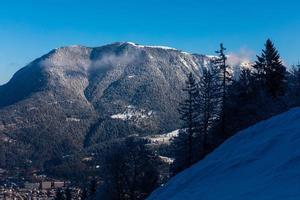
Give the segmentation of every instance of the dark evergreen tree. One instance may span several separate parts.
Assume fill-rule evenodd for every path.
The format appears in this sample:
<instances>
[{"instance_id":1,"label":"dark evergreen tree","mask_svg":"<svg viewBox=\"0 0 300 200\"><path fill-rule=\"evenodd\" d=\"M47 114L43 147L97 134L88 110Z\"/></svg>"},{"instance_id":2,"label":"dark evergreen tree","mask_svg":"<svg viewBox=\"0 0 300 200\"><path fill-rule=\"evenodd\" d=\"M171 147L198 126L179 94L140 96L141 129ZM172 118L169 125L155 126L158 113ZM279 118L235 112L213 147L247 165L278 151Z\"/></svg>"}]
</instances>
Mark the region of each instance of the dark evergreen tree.
<instances>
[{"instance_id":1,"label":"dark evergreen tree","mask_svg":"<svg viewBox=\"0 0 300 200\"><path fill-rule=\"evenodd\" d=\"M209 68L204 68L203 71L202 76L199 83L199 112L201 115L199 122L200 126L200 132L202 136L201 141L202 139L202 145L201 143L202 149L202 154L208 151L208 142L207 140L210 128L211 128L215 125L216 120L220 118L220 112L219 105L220 101L219 90L219 82L218 71L213 64L210 64Z\"/></svg>"},{"instance_id":2,"label":"dark evergreen tree","mask_svg":"<svg viewBox=\"0 0 300 200\"><path fill-rule=\"evenodd\" d=\"M179 131L178 135L171 140L170 149L172 153L171 152L171 156L175 159L170 167L170 172L171 176L173 176L180 172L189 167L188 155L189 151L188 145L188 133L184 130L179 130ZM192 138L195 139L199 139L197 138ZM200 143L198 142L197 142L198 144Z\"/></svg>"},{"instance_id":3,"label":"dark evergreen tree","mask_svg":"<svg viewBox=\"0 0 300 200\"><path fill-rule=\"evenodd\" d=\"M229 85L226 114L227 123L226 121L226 129L228 132L228 137L239 131L259 121L270 117L276 113L283 112L291 101L295 102L294 97L287 101L288 98L273 98L284 93L285 77L286 72L280 61L279 54L270 40L268 40L263 51L262 56L258 56L257 60L253 68L243 69L238 80ZM279 81L275 81L275 77L279 77ZM278 75L282 73L282 76ZM278 90L274 89L278 87ZM272 86L273 83L275 87Z\"/></svg>"},{"instance_id":4,"label":"dark evergreen tree","mask_svg":"<svg viewBox=\"0 0 300 200\"><path fill-rule=\"evenodd\" d=\"M299 94L300 88L300 64L296 64L298 65L294 65L293 64L291 73L292 77L292 81L291 79L290 81L292 85L292 89Z\"/></svg>"},{"instance_id":5,"label":"dark evergreen tree","mask_svg":"<svg viewBox=\"0 0 300 200\"><path fill-rule=\"evenodd\" d=\"M114 148L109 150L105 159L104 176L106 181L105 184L106 191L103 192L107 199L126 200L139 200L144 199L158 186L159 180L159 172L156 167L157 166L158 158L151 149L146 146L147 142L146 140L141 139L134 137L129 137L122 143L118 143L114 144Z\"/></svg>"},{"instance_id":6,"label":"dark evergreen tree","mask_svg":"<svg viewBox=\"0 0 300 200\"><path fill-rule=\"evenodd\" d=\"M300 104L300 68L300 64L296 64L298 65L292 65L291 68L290 73L287 74L287 96L292 107L299 106Z\"/></svg>"},{"instance_id":7,"label":"dark evergreen tree","mask_svg":"<svg viewBox=\"0 0 300 200\"><path fill-rule=\"evenodd\" d=\"M269 93L272 97L277 97L283 95L285 91L285 81L286 69L283 65L278 52L274 45L270 39L268 39L265 44L265 49L262 50L262 52L261 56L257 56L257 60L254 66L255 70L255 76L258 87L256 88L261 89L262 89Z\"/></svg>"},{"instance_id":8,"label":"dark evergreen tree","mask_svg":"<svg viewBox=\"0 0 300 200\"><path fill-rule=\"evenodd\" d=\"M215 52L219 55L218 56L214 61L214 64L219 68L220 72L220 92L221 104L220 113L221 111L220 120L221 120L220 123L221 132L223 137L226 137L227 133L226 132L226 115L227 95L227 89L228 85L231 80L230 74L229 71L229 66L226 62L227 58L225 54L226 49L221 42L220 47L221 48L217 51Z\"/></svg>"},{"instance_id":9,"label":"dark evergreen tree","mask_svg":"<svg viewBox=\"0 0 300 200\"><path fill-rule=\"evenodd\" d=\"M246 68L241 70L240 74L238 79L234 81L230 85L228 89L228 102L226 112L227 121L226 125L226 129L228 132L228 136L230 136L236 132L240 130L240 128L244 128L252 124L255 119L259 113L259 106L257 102L257 96L258 92L256 89L254 79L252 72L253 69Z\"/></svg>"},{"instance_id":10,"label":"dark evergreen tree","mask_svg":"<svg viewBox=\"0 0 300 200\"><path fill-rule=\"evenodd\" d=\"M235 89L235 91L232 91L237 93L239 99L243 101L249 100L251 98L255 95L254 80L254 78L250 69L246 68L247 69L242 69L240 74L239 79L237 82L235 82L236 87L232 89Z\"/></svg>"},{"instance_id":11,"label":"dark evergreen tree","mask_svg":"<svg viewBox=\"0 0 300 200\"><path fill-rule=\"evenodd\" d=\"M195 138L199 131L199 108L198 110L199 104L199 100L198 102L199 94L199 89L195 79L192 73L190 73L186 82L186 86L183 90L187 95L186 99L184 101L180 103L179 108L180 118L183 122L183 130L186 132L187 136L187 141L182 143L187 144L181 148L185 148L187 149L186 162L188 163L183 163L184 166L187 167L191 166L193 163L193 148L194 144L193 143Z\"/></svg>"}]
</instances>

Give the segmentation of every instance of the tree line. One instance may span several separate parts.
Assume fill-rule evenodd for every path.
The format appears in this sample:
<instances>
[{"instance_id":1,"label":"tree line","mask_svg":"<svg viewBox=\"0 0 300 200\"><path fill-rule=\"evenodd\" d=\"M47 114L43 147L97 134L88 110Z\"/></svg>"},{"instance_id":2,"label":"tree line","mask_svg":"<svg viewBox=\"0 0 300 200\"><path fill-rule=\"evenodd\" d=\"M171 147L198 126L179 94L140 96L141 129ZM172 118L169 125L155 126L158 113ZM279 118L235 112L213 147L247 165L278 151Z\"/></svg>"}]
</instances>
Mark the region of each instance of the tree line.
<instances>
[{"instance_id":1,"label":"tree line","mask_svg":"<svg viewBox=\"0 0 300 200\"><path fill-rule=\"evenodd\" d=\"M168 154L175 159L170 168L169 174L175 175L202 159L219 145L238 131L243 129L250 125L295 106L300 105L300 65L294 66L288 71L284 65L277 50L271 40L268 39L262 52L252 66L242 69L237 80L232 79L231 68L227 63L226 48L221 44L216 56L211 59L206 67L200 69L198 78L192 73L188 74L184 90L185 98L179 105L178 111L182 122L182 126L178 135L172 139ZM143 200L156 188L163 183L162 176L162 163L157 152L150 148L147 140L131 136L121 141L118 141L106 148L101 157L101 180L94 179L88 184L84 184L82 191L81 199ZM64 194L58 193L58 199L67 198L70 194L67 190Z\"/></svg>"},{"instance_id":2,"label":"tree line","mask_svg":"<svg viewBox=\"0 0 300 200\"><path fill-rule=\"evenodd\" d=\"M188 75L185 88L183 90L187 97L180 104L178 109L183 123L178 136L173 139L171 144L173 153L175 159L171 169L173 175L189 167L196 162L202 159L210 152L225 140L238 131L248 126L273 115L284 111L293 106L299 105L300 79L300 67L296 66L290 71L284 66L279 54L272 41L268 39L262 52L251 67L242 69L237 80L233 80L230 73L231 67L227 63L226 49L223 44L220 44L220 49L216 52L216 56L212 58L208 66L201 69L200 81L191 73Z\"/></svg>"}]
</instances>

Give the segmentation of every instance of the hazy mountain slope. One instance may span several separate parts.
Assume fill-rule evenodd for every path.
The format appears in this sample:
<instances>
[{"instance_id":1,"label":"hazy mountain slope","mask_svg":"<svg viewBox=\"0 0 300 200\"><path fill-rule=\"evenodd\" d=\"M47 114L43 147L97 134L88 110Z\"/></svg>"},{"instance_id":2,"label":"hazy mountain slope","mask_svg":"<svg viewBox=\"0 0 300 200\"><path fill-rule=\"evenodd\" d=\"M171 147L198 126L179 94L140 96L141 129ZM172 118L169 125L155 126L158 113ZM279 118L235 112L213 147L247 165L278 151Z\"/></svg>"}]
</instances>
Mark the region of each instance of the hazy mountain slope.
<instances>
[{"instance_id":1,"label":"hazy mountain slope","mask_svg":"<svg viewBox=\"0 0 300 200\"><path fill-rule=\"evenodd\" d=\"M245 130L238 133L223 144L203 160L171 179L165 186L160 188L153 192L149 199L161 200L166 199L197 199L214 200L218 199L227 200L237 200L241 199L246 200L261 199L265 200L300 199L300 108L296 108L265 121L259 123Z\"/></svg>"},{"instance_id":2,"label":"hazy mountain slope","mask_svg":"<svg viewBox=\"0 0 300 200\"><path fill-rule=\"evenodd\" d=\"M4 149L1 156L6 163L16 166L16 162L10 162L11 159L18 158L25 160L17 163L32 162L42 165L45 161L81 150L87 147L94 147L101 143L125 137L132 134L143 136L162 134L178 129L180 124L177 108L184 95L182 91L187 76L191 71L199 79L202 68L206 67L211 57L203 55L190 54L169 47L153 46L143 46L128 42L123 42L92 48L81 46L73 46L58 48L39 58L17 72L7 84L0 86L0 142L0 149ZM12 153L12 149L18 149L18 152ZM3 160L0 165L5 166Z\"/></svg>"},{"instance_id":3,"label":"hazy mountain slope","mask_svg":"<svg viewBox=\"0 0 300 200\"><path fill-rule=\"evenodd\" d=\"M93 106L85 99L84 90L88 82L86 77L80 76L76 76L70 72L79 73L83 71L82 67L87 63L85 57L89 62L88 48L68 47L51 51L50 53L34 61L27 66L16 73L8 83L0 87L0 103L1 107L0 112L0 135L4 135L12 140L9 145L20 149L21 154L26 153L21 157L25 160L43 161L47 159L80 149L86 133L92 120L95 116L95 112ZM7 156L6 160L12 159L11 156ZM12 156L18 157L20 155L17 154Z\"/></svg>"},{"instance_id":4,"label":"hazy mountain slope","mask_svg":"<svg viewBox=\"0 0 300 200\"><path fill-rule=\"evenodd\" d=\"M145 135L165 133L177 129L180 124L177 109L178 103L183 97L182 89L187 75L192 72L199 78L198 70L206 66L209 57L189 54L171 48L143 46L130 43L115 43L106 46L91 48L80 46L74 46L58 48L39 58L17 72L7 84L0 86L0 139L6 143L2 146L19 147L23 160L43 161L75 151L101 142L134 134ZM6 155L7 160L11 159L11 156ZM12 157L19 156L17 152Z\"/></svg>"}]
</instances>

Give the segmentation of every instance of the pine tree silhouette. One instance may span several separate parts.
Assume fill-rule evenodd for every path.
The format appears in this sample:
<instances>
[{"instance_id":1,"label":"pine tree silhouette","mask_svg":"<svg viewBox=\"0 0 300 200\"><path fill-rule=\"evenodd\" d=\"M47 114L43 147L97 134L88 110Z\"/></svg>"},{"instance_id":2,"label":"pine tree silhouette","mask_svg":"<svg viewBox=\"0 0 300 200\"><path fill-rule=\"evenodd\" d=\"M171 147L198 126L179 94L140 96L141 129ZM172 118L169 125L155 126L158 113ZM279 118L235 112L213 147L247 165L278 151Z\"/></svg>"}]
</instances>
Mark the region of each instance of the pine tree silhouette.
<instances>
[{"instance_id":1,"label":"pine tree silhouette","mask_svg":"<svg viewBox=\"0 0 300 200\"><path fill-rule=\"evenodd\" d=\"M285 91L285 77L286 69L283 65L278 52L274 45L270 39L268 39L265 44L265 49L262 50L262 52L261 56L257 56L257 60L254 66L252 66L256 69L255 76L256 80L258 84L258 88L261 88L260 87L265 90L273 97L277 97L283 95Z\"/></svg>"},{"instance_id":2,"label":"pine tree silhouette","mask_svg":"<svg viewBox=\"0 0 300 200\"><path fill-rule=\"evenodd\" d=\"M231 80L229 72L229 66L226 62L227 58L225 54L226 49L223 44L222 42L220 45L220 49L217 51L215 52L218 54L218 58L214 60L215 65L219 68L220 72L220 90L221 106L221 110L220 108L221 114L220 116L221 120L220 124L221 132L223 137L226 137L226 133L227 134L225 129L226 127L226 118L225 113L226 115L227 96L227 90L228 84Z\"/></svg>"},{"instance_id":3,"label":"pine tree silhouette","mask_svg":"<svg viewBox=\"0 0 300 200\"><path fill-rule=\"evenodd\" d=\"M184 101L180 103L179 108L180 118L184 123L183 128L185 128L187 133L187 164L186 162L187 167L192 165L193 161L193 142L194 138L197 133L198 129L198 124L199 114L198 105L199 89L195 79L192 73L190 73L186 82L186 87L182 90L187 93L187 97Z\"/></svg>"},{"instance_id":4,"label":"pine tree silhouette","mask_svg":"<svg viewBox=\"0 0 300 200\"><path fill-rule=\"evenodd\" d=\"M219 104L220 99L219 96L219 87L218 83L219 83L218 71L212 63L209 68L205 68L203 69L203 73L199 83L199 113L201 114L200 121L200 129L202 144L201 143L203 154L207 149L208 145L207 141L209 130L209 129L215 125L216 119L220 119Z\"/></svg>"}]
</instances>

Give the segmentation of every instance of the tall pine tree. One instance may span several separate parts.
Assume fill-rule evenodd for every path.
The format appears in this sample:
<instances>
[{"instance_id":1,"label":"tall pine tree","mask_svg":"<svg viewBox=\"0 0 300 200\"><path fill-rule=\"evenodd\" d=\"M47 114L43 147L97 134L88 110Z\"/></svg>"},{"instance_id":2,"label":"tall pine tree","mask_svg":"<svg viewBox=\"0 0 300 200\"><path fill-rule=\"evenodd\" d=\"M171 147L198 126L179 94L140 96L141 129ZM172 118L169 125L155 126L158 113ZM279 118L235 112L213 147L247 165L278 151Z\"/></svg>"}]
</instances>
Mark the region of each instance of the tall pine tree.
<instances>
[{"instance_id":1,"label":"tall pine tree","mask_svg":"<svg viewBox=\"0 0 300 200\"><path fill-rule=\"evenodd\" d=\"M290 82L292 82L292 88L298 95L300 91L300 63L296 64L298 65L293 65L292 68L292 73L291 71L292 79Z\"/></svg>"},{"instance_id":2,"label":"tall pine tree","mask_svg":"<svg viewBox=\"0 0 300 200\"><path fill-rule=\"evenodd\" d=\"M220 91L221 107L220 112L221 110L221 114L220 119L221 117L220 125L222 136L226 137L226 133L227 134L225 129L226 127L226 114L227 94L227 89L228 85L231 80L229 70L229 65L227 65L226 60L227 62L227 58L225 54L226 49L222 43L220 45L220 49L217 51L215 52L219 55L218 56L214 61L215 65L219 68L220 72Z\"/></svg>"},{"instance_id":3,"label":"tall pine tree","mask_svg":"<svg viewBox=\"0 0 300 200\"><path fill-rule=\"evenodd\" d=\"M184 164L187 168L193 164L193 153L194 139L199 130L199 123L198 125L199 116L198 105L199 89L195 79L192 73L190 73L186 82L186 87L182 90L187 93L187 98L182 102L180 103L179 108L180 118L183 122L183 129L184 129L187 136L186 141L187 156L186 163Z\"/></svg>"},{"instance_id":4,"label":"tall pine tree","mask_svg":"<svg viewBox=\"0 0 300 200\"><path fill-rule=\"evenodd\" d=\"M251 69L245 68L246 69L242 69L241 72L239 76L239 80L235 82L235 86L237 86L232 90L234 90L233 92L237 93L237 99L238 97L239 101L246 101L252 99L252 98L255 94L254 89L254 82L252 74Z\"/></svg>"},{"instance_id":5,"label":"tall pine tree","mask_svg":"<svg viewBox=\"0 0 300 200\"><path fill-rule=\"evenodd\" d=\"M294 75L296 79L296 85L297 91L300 91L300 64L299 62L296 66Z\"/></svg>"},{"instance_id":6,"label":"tall pine tree","mask_svg":"<svg viewBox=\"0 0 300 200\"><path fill-rule=\"evenodd\" d=\"M157 168L159 164L159 159L152 149L147 146L148 141L140 138L134 137L128 137L121 143L116 142L111 149L110 148L105 157L103 172L104 172L103 176L105 180L104 186L102 184L103 193L99 194L99 198L102 197L101 199L115 199L138 200L145 199L159 184L159 172Z\"/></svg>"},{"instance_id":7,"label":"tall pine tree","mask_svg":"<svg viewBox=\"0 0 300 200\"><path fill-rule=\"evenodd\" d=\"M294 106L299 106L300 104L300 63L296 64L298 65L292 65L291 70L291 72L288 78L288 93L289 99L292 99L289 102Z\"/></svg>"},{"instance_id":8,"label":"tall pine tree","mask_svg":"<svg viewBox=\"0 0 300 200\"><path fill-rule=\"evenodd\" d=\"M268 39L265 44L265 49L262 50L262 52L261 56L257 56L257 60L254 66L255 70L256 70L254 74L256 81L258 85L257 89L262 89L266 91L273 97L277 97L283 95L285 91L285 77L286 69L283 65L278 52L274 45L270 39Z\"/></svg>"},{"instance_id":9,"label":"tall pine tree","mask_svg":"<svg viewBox=\"0 0 300 200\"><path fill-rule=\"evenodd\" d=\"M220 118L219 115L219 99L220 101L219 94L219 82L218 71L213 64L210 64L209 68L203 68L203 71L202 76L199 83L199 112L201 115L199 122L200 124L200 128L202 136L202 148L204 152L203 152L204 154L208 147L208 142L207 142L209 131L214 125L215 121Z\"/></svg>"}]
</instances>

